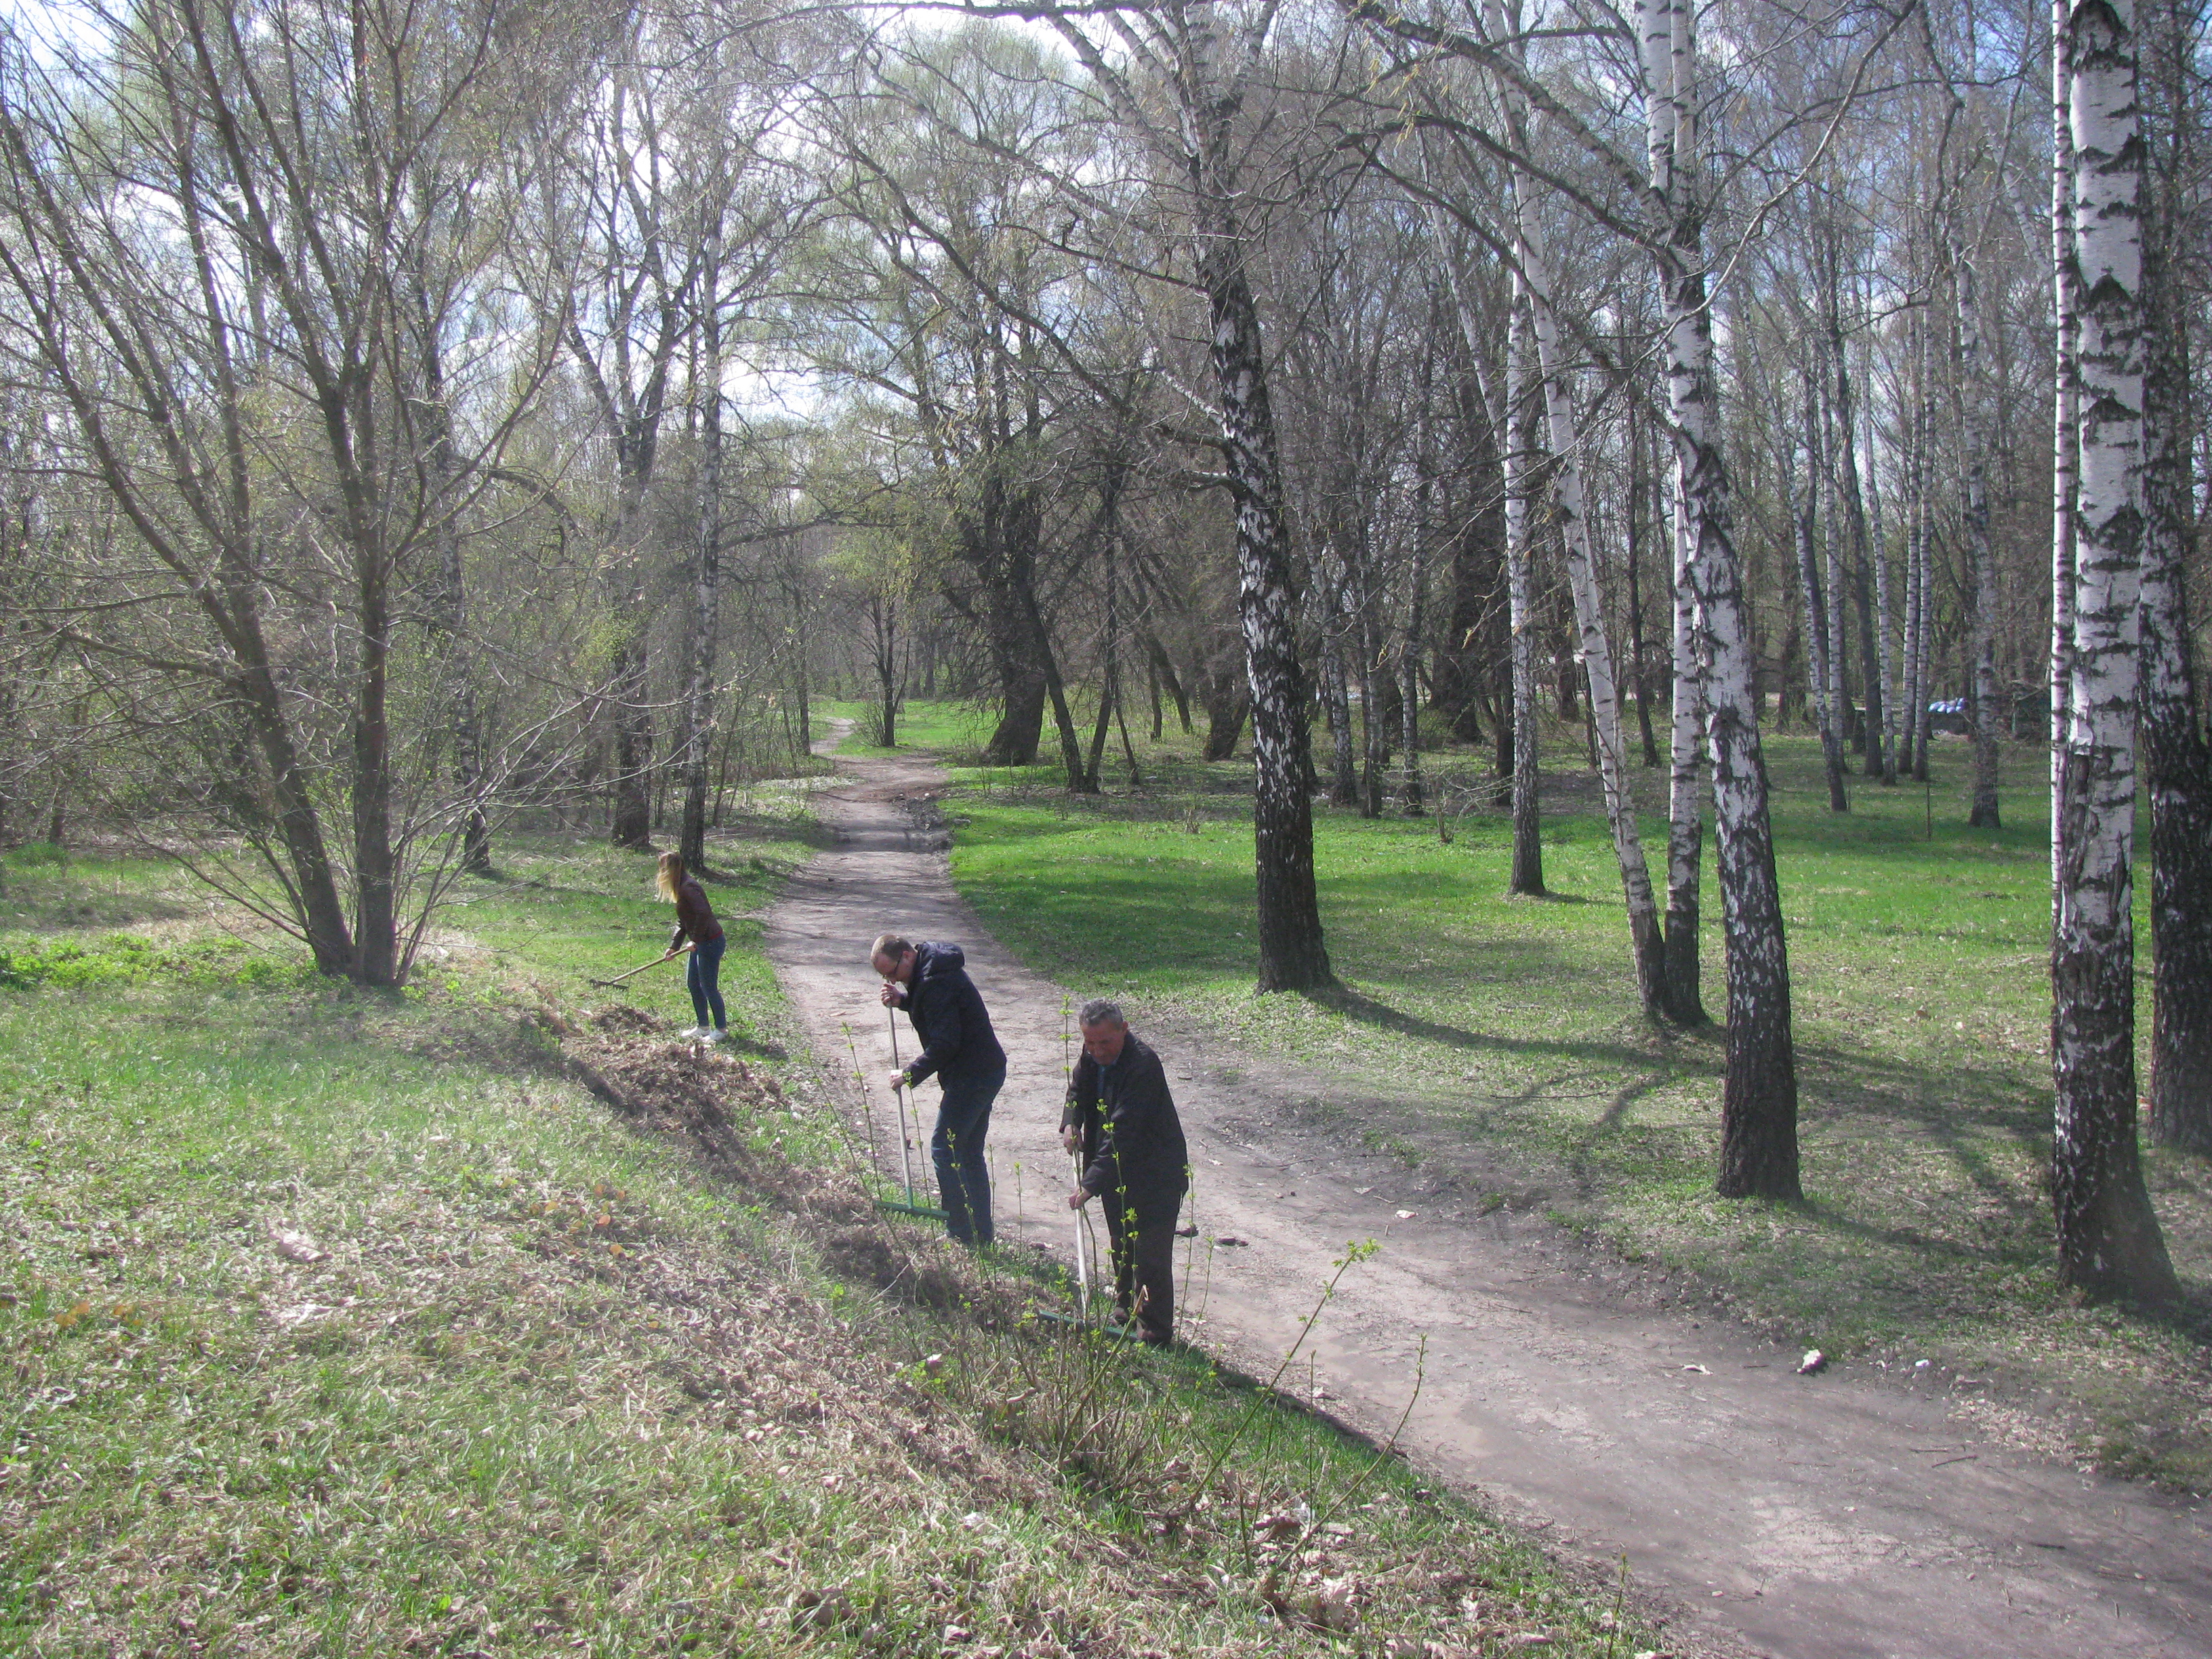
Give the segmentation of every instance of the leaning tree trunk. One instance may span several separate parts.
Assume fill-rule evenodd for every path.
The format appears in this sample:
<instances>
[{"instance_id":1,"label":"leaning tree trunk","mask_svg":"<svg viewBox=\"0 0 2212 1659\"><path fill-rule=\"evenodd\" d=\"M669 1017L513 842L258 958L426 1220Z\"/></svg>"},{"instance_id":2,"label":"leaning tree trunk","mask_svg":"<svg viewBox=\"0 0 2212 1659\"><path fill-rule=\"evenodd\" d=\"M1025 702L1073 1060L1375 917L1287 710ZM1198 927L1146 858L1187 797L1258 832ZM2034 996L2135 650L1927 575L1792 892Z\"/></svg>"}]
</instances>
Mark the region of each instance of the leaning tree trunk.
<instances>
[{"instance_id":1,"label":"leaning tree trunk","mask_svg":"<svg viewBox=\"0 0 2212 1659\"><path fill-rule=\"evenodd\" d=\"M1661 278L1668 395L1688 545L1683 579L1695 608L1697 654L1705 668L1705 732L1711 758L1729 983L1728 1054L1717 1189L1724 1195L1800 1199L1794 1047L1787 955L1768 808L1768 785L1759 732L1754 655L1729 520L1729 478L1716 416L1701 208L1693 191L1696 40L1691 0L1643 0L1648 110L1666 143L1654 137L1653 193L1670 212Z\"/></svg>"},{"instance_id":2,"label":"leaning tree trunk","mask_svg":"<svg viewBox=\"0 0 2212 1659\"><path fill-rule=\"evenodd\" d=\"M2139 657L2143 379L2139 145L2134 0L2079 0L2067 17L2078 300L2075 357L2081 392L2069 726L2054 791L2057 878L2054 886L2052 1058L2056 1094L2051 1182L2061 1285L2093 1297L2170 1302L2179 1290L2144 1182L2136 1137L2132 864Z\"/></svg>"},{"instance_id":3,"label":"leaning tree trunk","mask_svg":"<svg viewBox=\"0 0 2212 1659\"><path fill-rule=\"evenodd\" d=\"M1995 567L1989 526L1984 427L1978 383L1979 349L1978 307L1973 264L1963 259L1958 267L1956 361L1960 415L1960 441L1966 463L1960 521L1971 581L1970 639L1974 775L1970 826L1978 828L2000 828L1998 790L1998 702L1995 668Z\"/></svg>"},{"instance_id":4,"label":"leaning tree trunk","mask_svg":"<svg viewBox=\"0 0 2212 1659\"><path fill-rule=\"evenodd\" d=\"M2148 0L2145 100L2160 121L2146 175L2144 294L2148 341L2145 399L2142 720L2151 822L2153 998L2148 1123L2154 1140L2201 1152L2212 1152L2212 746L2198 709L2185 562L2192 530L2190 334L2179 268L2190 255L2187 191L2193 164L2189 45L2172 0Z\"/></svg>"},{"instance_id":5,"label":"leaning tree trunk","mask_svg":"<svg viewBox=\"0 0 2212 1659\"><path fill-rule=\"evenodd\" d=\"M1582 450L1561 360L1558 327L1552 304L1548 263L1540 228L1534 222L1527 180L1512 179L1518 257L1527 295L1548 429L1554 503L1574 611L1576 654L1587 677L1592 739L1627 912L1639 1000L1647 1017L1662 1018L1667 1006L1663 937L1640 836L1621 726L1614 669L1596 584L1580 460Z\"/></svg>"}]
</instances>

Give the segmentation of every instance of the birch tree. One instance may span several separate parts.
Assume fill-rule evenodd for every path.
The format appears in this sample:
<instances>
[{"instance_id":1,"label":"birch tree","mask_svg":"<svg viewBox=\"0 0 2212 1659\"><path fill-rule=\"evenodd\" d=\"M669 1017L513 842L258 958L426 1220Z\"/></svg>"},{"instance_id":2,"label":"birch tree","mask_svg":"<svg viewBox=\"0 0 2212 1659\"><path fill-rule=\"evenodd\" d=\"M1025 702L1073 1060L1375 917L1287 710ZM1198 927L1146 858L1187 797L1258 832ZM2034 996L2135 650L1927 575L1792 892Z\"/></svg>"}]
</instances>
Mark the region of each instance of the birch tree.
<instances>
[{"instance_id":1,"label":"birch tree","mask_svg":"<svg viewBox=\"0 0 2212 1659\"><path fill-rule=\"evenodd\" d=\"M2057 761L2053 798L2054 853L2052 1062L2056 1092L2051 1178L2061 1284L2091 1297L2169 1301L2179 1291L2144 1182L2136 1139L2132 866L2141 627L2144 359L2137 74L2135 0L2072 0L2065 19L2077 300L2072 349L2080 392L2069 726Z\"/></svg>"},{"instance_id":2,"label":"birch tree","mask_svg":"<svg viewBox=\"0 0 2212 1659\"><path fill-rule=\"evenodd\" d=\"M2193 60L2196 32L2175 0L2143 0L2144 107L2154 122L2146 149L2143 286L2147 331L2142 586L2142 734L2150 815L2153 996L2149 1125L2156 1141L2212 1152L2212 739L2201 709L2186 562L2197 522L2192 448L2198 424L2192 395L2189 268L2202 258L2209 227L2199 170L2199 94Z\"/></svg>"},{"instance_id":3,"label":"birch tree","mask_svg":"<svg viewBox=\"0 0 2212 1659\"><path fill-rule=\"evenodd\" d=\"M1039 6L1006 9L1053 27L1127 132L1150 151L1179 194L1196 287L1204 296L1224 485L1235 505L1239 605L1253 733L1258 981L1261 991L1323 989L1335 983L1323 940L1313 864L1307 690L1296 630L1297 606L1266 341L1249 269L1253 238L1242 115L1279 15L1271 0L1245 7L1171 0L1152 8L1090 11Z\"/></svg>"}]
</instances>

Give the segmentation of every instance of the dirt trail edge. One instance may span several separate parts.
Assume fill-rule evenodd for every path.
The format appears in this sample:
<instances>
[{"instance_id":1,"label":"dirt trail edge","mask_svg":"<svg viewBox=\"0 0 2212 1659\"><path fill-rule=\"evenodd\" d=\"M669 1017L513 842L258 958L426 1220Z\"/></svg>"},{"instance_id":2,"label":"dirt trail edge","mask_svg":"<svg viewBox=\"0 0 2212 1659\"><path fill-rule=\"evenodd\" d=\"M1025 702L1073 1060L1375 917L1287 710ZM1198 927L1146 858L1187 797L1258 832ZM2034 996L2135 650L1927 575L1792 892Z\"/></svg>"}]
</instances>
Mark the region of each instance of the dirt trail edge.
<instances>
[{"instance_id":1,"label":"dirt trail edge","mask_svg":"<svg viewBox=\"0 0 2212 1659\"><path fill-rule=\"evenodd\" d=\"M1638 1583L1675 1600L1700 1638L1793 1659L1954 1659L2212 1654L2212 1525L2197 1507L2000 1447L1948 1417L1942 1400L1832 1373L1799 1378L1790 1355L1739 1331L1590 1300L1522 1223L1398 1218L1389 1164L1271 1127L1287 1088L1316 1086L1178 1032L1155 1030L1191 1140L1197 1225L1182 1334L1265 1376L1291 1342L1346 1239L1376 1237L1381 1253L1351 1271L1297 1364L1324 1408L1382 1436L1404 1410L1425 1336L1425 1377L1401 1443L1419 1466L1480 1492L1565 1553L1609 1564L1624 1553ZM944 781L933 764L902 758L840 762L853 783L819 799L839 840L795 878L769 919L768 950L840 1096L850 1093L844 1026L878 1077L891 1066L886 1022L863 953L883 929L961 943L1011 1058L991 1132L1000 1239L1069 1254L1068 1169L1054 1133L1063 1086L1062 1000L1099 989L1055 985L1017 964L955 896L927 798ZM881 1089L876 1115L890 1168L897 1167Z\"/></svg>"}]
</instances>

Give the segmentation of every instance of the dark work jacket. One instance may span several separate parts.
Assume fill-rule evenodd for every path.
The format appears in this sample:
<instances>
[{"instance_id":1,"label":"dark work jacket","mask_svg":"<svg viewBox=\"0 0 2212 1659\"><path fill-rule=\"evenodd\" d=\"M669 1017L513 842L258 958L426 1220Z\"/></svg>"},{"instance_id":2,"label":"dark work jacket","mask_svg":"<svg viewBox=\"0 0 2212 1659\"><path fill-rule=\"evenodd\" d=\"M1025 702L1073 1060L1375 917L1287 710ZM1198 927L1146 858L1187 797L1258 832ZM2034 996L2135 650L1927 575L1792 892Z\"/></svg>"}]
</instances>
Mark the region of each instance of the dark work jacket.
<instances>
[{"instance_id":1,"label":"dark work jacket","mask_svg":"<svg viewBox=\"0 0 2212 1659\"><path fill-rule=\"evenodd\" d=\"M688 937L695 943L703 943L724 938L724 931L717 921L702 887L696 878L687 874L676 888L677 923L668 948L672 951Z\"/></svg>"},{"instance_id":2,"label":"dark work jacket","mask_svg":"<svg viewBox=\"0 0 2212 1659\"><path fill-rule=\"evenodd\" d=\"M964 953L957 945L923 941L915 945L917 959L911 982L904 988L904 1004L924 1052L904 1068L908 1078L916 1084L935 1073L947 1084L983 1079L1005 1072L1006 1058L977 988L964 970Z\"/></svg>"},{"instance_id":3,"label":"dark work jacket","mask_svg":"<svg viewBox=\"0 0 2212 1659\"><path fill-rule=\"evenodd\" d=\"M1149 1213L1177 1209L1188 1182L1188 1149L1161 1060L1151 1047L1132 1034L1126 1036L1121 1058L1111 1068L1103 1068L1086 1053L1077 1061L1061 1127L1079 1126L1085 1167L1079 1184L1090 1193L1120 1198L1123 1208Z\"/></svg>"}]
</instances>

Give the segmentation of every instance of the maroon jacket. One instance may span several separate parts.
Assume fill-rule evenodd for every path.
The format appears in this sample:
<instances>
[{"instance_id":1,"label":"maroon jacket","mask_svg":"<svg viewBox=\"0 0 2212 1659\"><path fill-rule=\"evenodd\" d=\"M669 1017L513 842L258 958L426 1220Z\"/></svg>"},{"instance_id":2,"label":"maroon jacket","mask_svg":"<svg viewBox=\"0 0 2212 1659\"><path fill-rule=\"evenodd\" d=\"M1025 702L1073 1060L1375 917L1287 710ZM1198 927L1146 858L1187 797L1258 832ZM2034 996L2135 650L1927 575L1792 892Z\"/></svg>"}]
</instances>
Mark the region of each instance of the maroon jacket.
<instances>
[{"instance_id":1,"label":"maroon jacket","mask_svg":"<svg viewBox=\"0 0 2212 1659\"><path fill-rule=\"evenodd\" d=\"M676 889L677 925L672 935L669 948L673 952L688 937L696 944L723 939L725 933L714 915L702 887L696 878L687 874Z\"/></svg>"}]
</instances>

